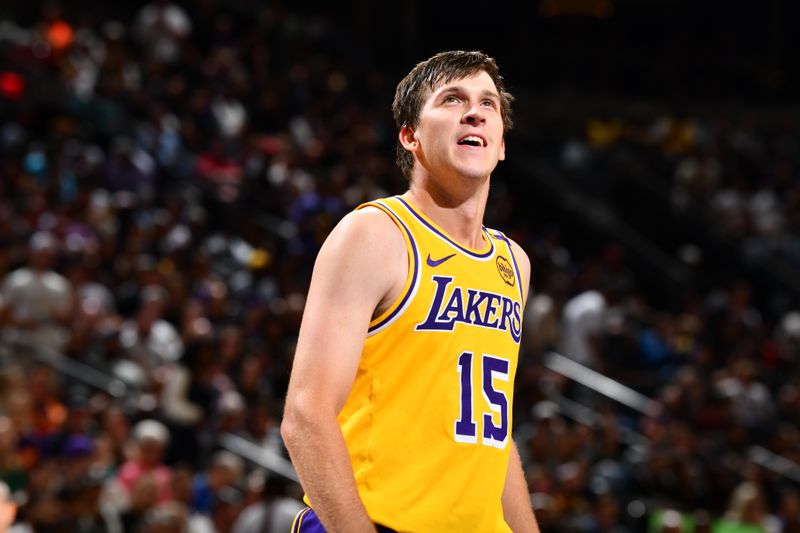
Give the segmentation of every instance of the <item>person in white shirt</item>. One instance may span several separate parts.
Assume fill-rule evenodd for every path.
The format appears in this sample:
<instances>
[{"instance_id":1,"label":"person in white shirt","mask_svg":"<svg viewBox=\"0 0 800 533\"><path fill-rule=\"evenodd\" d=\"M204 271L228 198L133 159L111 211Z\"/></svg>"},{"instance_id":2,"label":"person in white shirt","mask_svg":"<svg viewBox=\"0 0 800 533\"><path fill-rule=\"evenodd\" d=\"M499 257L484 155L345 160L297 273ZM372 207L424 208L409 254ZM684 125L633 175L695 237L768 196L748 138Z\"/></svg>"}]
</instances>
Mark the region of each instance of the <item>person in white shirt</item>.
<instances>
[{"instance_id":1,"label":"person in white shirt","mask_svg":"<svg viewBox=\"0 0 800 533\"><path fill-rule=\"evenodd\" d=\"M70 336L67 325L72 317L74 302L74 291L68 280L53 269L59 250L59 242L56 236L49 232L42 231L32 234L28 244L28 260L26 265L9 273L5 278L0 289L0 324L4 340L15 340L30 341L41 348L62 351Z\"/></svg>"}]
</instances>

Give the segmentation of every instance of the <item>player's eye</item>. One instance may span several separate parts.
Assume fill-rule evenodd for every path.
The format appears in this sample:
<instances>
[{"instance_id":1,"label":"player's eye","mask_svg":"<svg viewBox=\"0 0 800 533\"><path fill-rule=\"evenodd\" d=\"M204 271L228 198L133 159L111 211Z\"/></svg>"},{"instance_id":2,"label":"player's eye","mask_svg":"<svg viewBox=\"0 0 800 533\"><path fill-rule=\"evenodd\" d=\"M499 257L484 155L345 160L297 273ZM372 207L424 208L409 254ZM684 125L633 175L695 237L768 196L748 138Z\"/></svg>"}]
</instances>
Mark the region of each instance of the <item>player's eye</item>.
<instances>
[{"instance_id":1,"label":"player's eye","mask_svg":"<svg viewBox=\"0 0 800 533\"><path fill-rule=\"evenodd\" d=\"M487 100L489 99L482 101L482 105L485 107L492 108L492 109L496 108L496 103L492 100Z\"/></svg>"},{"instance_id":2,"label":"player's eye","mask_svg":"<svg viewBox=\"0 0 800 533\"><path fill-rule=\"evenodd\" d=\"M445 97L444 102L445 103L456 103L460 102L460 100L457 96L453 95L449 95Z\"/></svg>"}]
</instances>

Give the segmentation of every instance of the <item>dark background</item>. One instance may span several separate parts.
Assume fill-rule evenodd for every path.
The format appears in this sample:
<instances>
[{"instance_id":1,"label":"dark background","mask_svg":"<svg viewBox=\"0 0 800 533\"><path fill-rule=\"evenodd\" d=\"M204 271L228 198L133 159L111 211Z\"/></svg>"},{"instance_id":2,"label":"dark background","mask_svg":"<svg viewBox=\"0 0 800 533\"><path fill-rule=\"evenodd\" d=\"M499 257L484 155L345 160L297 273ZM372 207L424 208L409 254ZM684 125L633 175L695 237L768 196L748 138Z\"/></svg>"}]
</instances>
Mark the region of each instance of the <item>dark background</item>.
<instances>
[{"instance_id":1,"label":"dark background","mask_svg":"<svg viewBox=\"0 0 800 533\"><path fill-rule=\"evenodd\" d=\"M706 99L711 102L755 101L772 103L791 100L798 87L797 61L798 33L794 31L800 8L795 1L773 0L740 2L668 0L573 0L465 2L449 2L410 0L390 3L355 0L344 2L301 1L297 2L267 2L324 20L362 45L365 53L386 69L401 71L411 64L443 49L481 49L497 58L512 85L553 90L569 85L598 94L690 100ZM69 11L89 17L116 17L128 21L141 3L81 0L69 2ZM0 13L25 25L34 21L44 3L13 0L0 7ZM183 2L187 10L201 9L204 2ZM236 1L228 3L232 12L239 11Z\"/></svg>"}]
</instances>

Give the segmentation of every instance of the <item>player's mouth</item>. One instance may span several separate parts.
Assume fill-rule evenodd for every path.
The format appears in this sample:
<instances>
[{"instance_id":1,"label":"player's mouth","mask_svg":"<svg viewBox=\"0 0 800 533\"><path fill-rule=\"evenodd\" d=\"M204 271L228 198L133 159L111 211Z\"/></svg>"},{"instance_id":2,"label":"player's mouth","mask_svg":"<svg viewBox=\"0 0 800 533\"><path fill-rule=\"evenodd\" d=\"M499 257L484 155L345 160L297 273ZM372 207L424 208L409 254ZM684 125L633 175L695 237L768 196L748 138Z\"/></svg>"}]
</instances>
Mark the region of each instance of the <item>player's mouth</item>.
<instances>
[{"instance_id":1,"label":"player's mouth","mask_svg":"<svg viewBox=\"0 0 800 533\"><path fill-rule=\"evenodd\" d=\"M479 135L474 134L470 134L462 137L457 141L457 144L463 146L482 147L486 147L488 144L487 140L483 137Z\"/></svg>"}]
</instances>

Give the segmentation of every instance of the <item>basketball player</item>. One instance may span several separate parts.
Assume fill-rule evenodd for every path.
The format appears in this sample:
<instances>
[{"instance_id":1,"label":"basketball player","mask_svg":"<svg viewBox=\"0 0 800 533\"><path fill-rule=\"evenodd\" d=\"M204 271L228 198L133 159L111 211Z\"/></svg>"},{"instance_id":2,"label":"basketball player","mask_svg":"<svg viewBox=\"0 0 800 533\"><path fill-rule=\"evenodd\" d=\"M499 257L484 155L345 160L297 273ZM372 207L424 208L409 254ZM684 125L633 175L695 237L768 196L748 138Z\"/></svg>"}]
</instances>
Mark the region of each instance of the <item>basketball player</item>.
<instances>
[{"instance_id":1,"label":"basketball player","mask_svg":"<svg viewBox=\"0 0 800 533\"><path fill-rule=\"evenodd\" d=\"M529 532L538 532L520 462L511 434L512 393L530 265L524 251L501 233L482 226L492 170L505 156L504 132L511 126L510 101L494 60L481 52L443 52L417 65L397 87L392 109L399 128L398 163L411 182L405 195L369 202L343 218L324 243L316 262L301 327L281 430L311 507L299 513L292 530L302 532Z\"/></svg>"}]
</instances>

